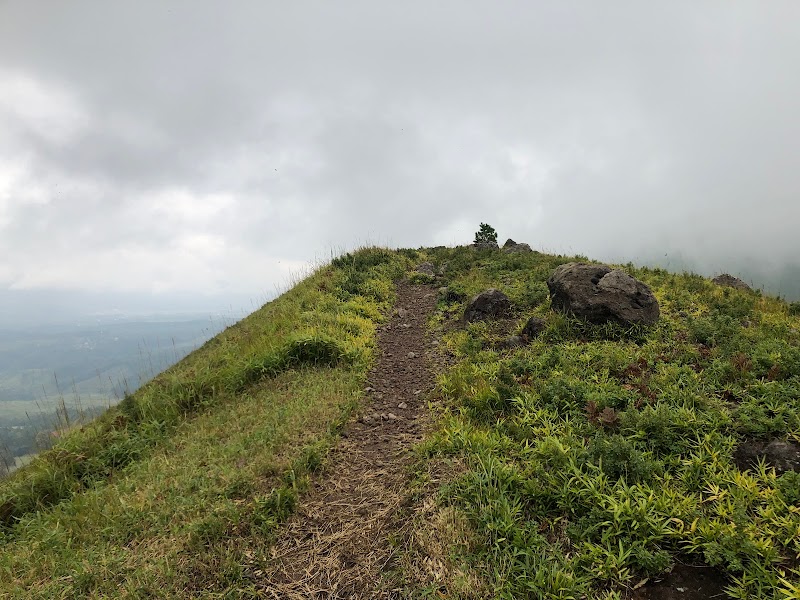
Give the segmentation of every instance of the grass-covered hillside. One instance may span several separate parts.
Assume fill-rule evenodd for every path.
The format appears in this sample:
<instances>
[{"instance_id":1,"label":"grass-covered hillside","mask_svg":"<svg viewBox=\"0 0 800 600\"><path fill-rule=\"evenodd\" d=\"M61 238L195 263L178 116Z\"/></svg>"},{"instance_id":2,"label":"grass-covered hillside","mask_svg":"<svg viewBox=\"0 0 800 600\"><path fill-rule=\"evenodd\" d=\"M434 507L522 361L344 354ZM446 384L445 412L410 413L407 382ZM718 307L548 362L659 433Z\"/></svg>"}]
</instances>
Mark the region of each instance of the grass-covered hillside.
<instances>
[{"instance_id":1,"label":"grass-covered hillside","mask_svg":"<svg viewBox=\"0 0 800 600\"><path fill-rule=\"evenodd\" d=\"M651 287L660 303L661 320L650 328L590 325L551 310L546 281L556 266L571 259L534 253L516 254L460 248L431 250L428 257L443 269L445 286L433 327L443 333L444 344L455 361L439 378L442 415L439 429L425 445L421 471L444 483L436 490L436 508L420 512L407 568L431 554L437 567L417 576L445 597L618 598L679 562L717 567L731 598L800 598L800 472L779 472L762 462L743 460L744 449L759 449L774 439L800 442L800 318L795 307L758 293L719 287L699 276L626 266L622 268ZM493 286L509 295L517 311L511 319L460 324L466 298ZM504 350L504 339L520 330L530 315L546 319L545 330L526 347Z\"/></svg>"},{"instance_id":2,"label":"grass-covered hillside","mask_svg":"<svg viewBox=\"0 0 800 600\"><path fill-rule=\"evenodd\" d=\"M759 293L719 287L700 277L626 266L622 269L649 285L660 303L661 319L652 327L592 325L551 310L546 280L557 266L576 258L463 247L395 251L368 249L338 258L172 367L91 424L73 432L0 485L0 598L263 598L272 549L283 523L303 500L311 476L323 479L326 455L353 412L368 401L363 392L374 357L377 326L391 314L395 280L404 276L439 289L437 309L430 322L439 381L431 398L432 421L411 473L405 525L389 535L399 552L387 571L393 593L410 598L642 598L651 582L677 564L706 564L716 569L730 598L800 599L800 474L757 460L770 441L800 443L800 317L797 308ZM511 316L465 324L461 318L469 297L490 287L503 291L513 303ZM507 343L532 315L545 319L543 330L524 346ZM412 271L422 261L433 261L435 277Z\"/></svg>"},{"instance_id":3,"label":"grass-covered hillside","mask_svg":"<svg viewBox=\"0 0 800 600\"><path fill-rule=\"evenodd\" d=\"M340 428L357 405L372 356L375 329L393 302L393 281L411 266L404 253L371 249L339 258L208 343L83 429L73 432L50 450L0 484L0 597L36 598L131 597L141 598L246 597L253 586L247 575L258 570L253 551L269 547L277 525L290 513L310 474L319 467Z\"/></svg>"}]
</instances>

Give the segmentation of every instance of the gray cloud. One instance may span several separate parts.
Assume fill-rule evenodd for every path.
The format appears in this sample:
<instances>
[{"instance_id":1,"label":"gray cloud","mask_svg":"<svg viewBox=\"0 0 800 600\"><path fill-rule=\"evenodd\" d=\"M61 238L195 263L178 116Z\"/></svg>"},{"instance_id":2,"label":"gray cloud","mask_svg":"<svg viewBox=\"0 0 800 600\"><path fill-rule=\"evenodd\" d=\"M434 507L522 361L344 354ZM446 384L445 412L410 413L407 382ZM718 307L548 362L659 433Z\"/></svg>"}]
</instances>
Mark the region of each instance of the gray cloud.
<instances>
[{"instance_id":1,"label":"gray cloud","mask_svg":"<svg viewBox=\"0 0 800 600\"><path fill-rule=\"evenodd\" d=\"M800 42L793 30L800 8L791 2L722 4L613 2L262 3L144 2L123 5L86 1L60 5L6 1L0 11L0 288L124 292L258 295L331 252L365 242L405 245L468 243L480 220L492 223L500 233L548 250L583 253L606 260L658 261L705 270L747 271L784 286L799 253L800 171L793 165L800 151L800 78L794 65Z\"/></svg>"}]
</instances>

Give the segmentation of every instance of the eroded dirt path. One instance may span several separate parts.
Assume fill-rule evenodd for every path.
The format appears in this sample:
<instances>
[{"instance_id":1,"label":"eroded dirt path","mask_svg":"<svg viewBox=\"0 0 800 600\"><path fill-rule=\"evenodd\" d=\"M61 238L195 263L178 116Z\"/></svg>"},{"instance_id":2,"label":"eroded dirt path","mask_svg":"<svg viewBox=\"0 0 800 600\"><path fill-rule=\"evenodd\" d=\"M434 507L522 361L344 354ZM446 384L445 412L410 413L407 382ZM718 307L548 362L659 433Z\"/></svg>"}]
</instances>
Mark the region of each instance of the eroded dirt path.
<instances>
[{"instance_id":1,"label":"eroded dirt path","mask_svg":"<svg viewBox=\"0 0 800 600\"><path fill-rule=\"evenodd\" d=\"M401 511L408 498L408 466L412 460L411 449L422 437L427 420L425 397L435 382L427 355L426 321L436 305L435 295L429 287L400 282L397 287L397 300L391 320L379 330L376 363L370 375L365 405L360 418L347 426L340 442L331 454L325 471L302 501L296 514L286 525L273 551L273 569L264 579L265 596L284 599L391 598L397 594L383 585L382 574L392 567L393 551L390 538L398 533L402 523Z\"/></svg>"}]
</instances>

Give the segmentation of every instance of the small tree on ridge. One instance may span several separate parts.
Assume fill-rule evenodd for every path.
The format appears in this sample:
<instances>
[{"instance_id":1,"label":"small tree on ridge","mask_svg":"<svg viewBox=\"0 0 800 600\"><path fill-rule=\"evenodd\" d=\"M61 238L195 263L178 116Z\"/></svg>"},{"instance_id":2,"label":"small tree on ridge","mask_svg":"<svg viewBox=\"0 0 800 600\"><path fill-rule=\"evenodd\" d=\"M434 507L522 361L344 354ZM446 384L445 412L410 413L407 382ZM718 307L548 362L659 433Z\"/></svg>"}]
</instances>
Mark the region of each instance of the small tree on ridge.
<instances>
[{"instance_id":1,"label":"small tree on ridge","mask_svg":"<svg viewBox=\"0 0 800 600\"><path fill-rule=\"evenodd\" d=\"M479 231L475 233L475 237L474 244L485 243L497 243L497 234L494 228L489 225L485 223L481 223Z\"/></svg>"}]
</instances>

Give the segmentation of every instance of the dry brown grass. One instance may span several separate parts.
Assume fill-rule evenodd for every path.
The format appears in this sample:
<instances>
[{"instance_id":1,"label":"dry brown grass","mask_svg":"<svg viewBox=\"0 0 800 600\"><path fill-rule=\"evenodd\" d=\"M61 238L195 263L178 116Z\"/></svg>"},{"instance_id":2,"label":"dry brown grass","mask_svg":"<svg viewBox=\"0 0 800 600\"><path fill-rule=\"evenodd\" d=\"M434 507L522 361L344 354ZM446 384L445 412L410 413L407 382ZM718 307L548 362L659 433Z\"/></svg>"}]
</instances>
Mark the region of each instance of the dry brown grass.
<instances>
[{"instance_id":1,"label":"dry brown grass","mask_svg":"<svg viewBox=\"0 0 800 600\"><path fill-rule=\"evenodd\" d=\"M437 497L438 490L466 470L461 461L452 459L429 460L424 467L426 471L420 479L425 481L410 516L404 541L404 551L400 554L399 565L406 587L411 590L429 590L438 592L441 597L470 599L485 598L490 595L487 586L461 557L474 550L476 543L475 532L464 514L455 507L441 504Z\"/></svg>"},{"instance_id":2,"label":"dry brown grass","mask_svg":"<svg viewBox=\"0 0 800 600\"><path fill-rule=\"evenodd\" d=\"M274 570L269 576L265 589L272 597L291 599L326 598L395 598L395 591L390 589L376 590L376 586L389 570L397 550L390 540L397 532L396 516L402 511L407 499L405 470L401 467L409 461L400 447L391 455L382 455L349 440L345 440L338 449L325 476L303 502L295 518L290 521L279 541L271 550Z\"/></svg>"}]
</instances>

